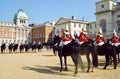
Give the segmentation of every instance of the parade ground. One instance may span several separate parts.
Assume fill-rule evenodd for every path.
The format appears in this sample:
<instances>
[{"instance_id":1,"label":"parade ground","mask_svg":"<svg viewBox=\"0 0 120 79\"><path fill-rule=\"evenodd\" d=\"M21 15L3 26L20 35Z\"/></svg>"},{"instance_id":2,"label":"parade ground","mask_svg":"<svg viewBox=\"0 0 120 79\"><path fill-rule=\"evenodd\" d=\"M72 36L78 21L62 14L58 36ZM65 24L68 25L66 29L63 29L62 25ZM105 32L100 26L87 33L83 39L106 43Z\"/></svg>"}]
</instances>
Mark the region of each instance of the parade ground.
<instances>
[{"instance_id":1,"label":"parade ground","mask_svg":"<svg viewBox=\"0 0 120 79\"><path fill-rule=\"evenodd\" d=\"M59 57L54 55L52 51L48 50L50 51L43 50L45 51L34 53L15 53L11 54L5 53L7 54L0 54L0 79L120 79L120 63L117 67L117 69L113 69L113 65L108 66L106 70L103 70L103 68L105 61L104 56L99 57L99 67L95 69L94 68L94 72L88 72L90 73L82 72L80 68L79 69L79 73L74 78L74 65L72 61L71 57L69 57L67 58L68 64L68 71L66 71L60 72L60 66ZM82 56L83 61L85 66L87 67L86 59L85 56Z\"/></svg>"}]
</instances>

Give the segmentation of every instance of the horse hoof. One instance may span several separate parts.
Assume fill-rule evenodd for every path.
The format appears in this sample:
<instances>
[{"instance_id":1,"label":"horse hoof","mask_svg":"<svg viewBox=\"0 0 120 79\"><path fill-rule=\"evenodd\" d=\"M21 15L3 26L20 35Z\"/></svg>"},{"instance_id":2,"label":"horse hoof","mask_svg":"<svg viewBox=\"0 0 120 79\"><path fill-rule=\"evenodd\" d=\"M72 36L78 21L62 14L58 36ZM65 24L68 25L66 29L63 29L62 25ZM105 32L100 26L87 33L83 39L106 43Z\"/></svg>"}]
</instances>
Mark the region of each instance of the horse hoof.
<instances>
[{"instance_id":1,"label":"horse hoof","mask_svg":"<svg viewBox=\"0 0 120 79\"><path fill-rule=\"evenodd\" d=\"M117 67L113 68L116 69L116 68Z\"/></svg>"},{"instance_id":2,"label":"horse hoof","mask_svg":"<svg viewBox=\"0 0 120 79\"><path fill-rule=\"evenodd\" d=\"M64 69L64 71L68 71L68 69Z\"/></svg>"},{"instance_id":3,"label":"horse hoof","mask_svg":"<svg viewBox=\"0 0 120 79\"><path fill-rule=\"evenodd\" d=\"M107 68L102 68L105 70Z\"/></svg>"},{"instance_id":4,"label":"horse hoof","mask_svg":"<svg viewBox=\"0 0 120 79\"><path fill-rule=\"evenodd\" d=\"M74 76L75 78L77 74L74 74Z\"/></svg>"},{"instance_id":5,"label":"horse hoof","mask_svg":"<svg viewBox=\"0 0 120 79\"><path fill-rule=\"evenodd\" d=\"M62 70L59 71L62 72Z\"/></svg>"},{"instance_id":6,"label":"horse hoof","mask_svg":"<svg viewBox=\"0 0 120 79\"><path fill-rule=\"evenodd\" d=\"M87 72L88 73L89 73L88 69Z\"/></svg>"},{"instance_id":7,"label":"horse hoof","mask_svg":"<svg viewBox=\"0 0 120 79\"><path fill-rule=\"evenodd\" d=\"M92 70L91 72L93 73L95 71Z\"/></svg>"},{"instance_id":8,"label":"horse hoof","mask_svg":"<svg viewBox=\"0 0 120 79\"><path fill-rule=\"evenodd\" d=\"M75 71L74 75L78 74L78 71Z\"/></svg>"}]
</instances>

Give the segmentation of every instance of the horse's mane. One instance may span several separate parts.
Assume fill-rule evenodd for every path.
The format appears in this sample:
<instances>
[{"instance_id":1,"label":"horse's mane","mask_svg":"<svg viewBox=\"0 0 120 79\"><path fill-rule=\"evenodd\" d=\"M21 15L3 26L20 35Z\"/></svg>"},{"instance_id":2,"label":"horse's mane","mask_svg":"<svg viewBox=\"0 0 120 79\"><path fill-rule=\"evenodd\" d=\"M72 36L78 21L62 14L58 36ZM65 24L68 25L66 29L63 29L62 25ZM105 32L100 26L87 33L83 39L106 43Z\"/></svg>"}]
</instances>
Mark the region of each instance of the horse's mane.
<instances>
[{"instance_id":1,"label":"horse's mane","mask_svg":"<svg viewBox=\"0 0 120 79\"><path fill-rule=\"evenodd\" d=\"M77 42L75 42L77 41L73 39L69 44L63 46L62 51L63 55L69 56L71 53L76 52L76 49L78 53L79 48L77 47L79 47Z\"/></svg>"}]
</instances>

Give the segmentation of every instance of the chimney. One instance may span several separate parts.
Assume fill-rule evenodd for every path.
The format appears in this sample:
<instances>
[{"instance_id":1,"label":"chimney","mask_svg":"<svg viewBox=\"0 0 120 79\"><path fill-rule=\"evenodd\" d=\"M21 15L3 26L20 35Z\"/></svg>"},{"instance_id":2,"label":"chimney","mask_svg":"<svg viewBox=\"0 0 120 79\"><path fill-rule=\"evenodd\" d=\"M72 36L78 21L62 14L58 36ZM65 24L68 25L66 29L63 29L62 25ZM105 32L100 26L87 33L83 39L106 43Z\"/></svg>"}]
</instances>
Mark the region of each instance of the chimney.
<instances>
[{"instance_id":1,"label":"chimney","mask_svg":"<svg viewBox=\"0 0 120 79\"><path fill-rule=\"evenodd\" d=\"M75 16L72 16L72 20L75 20L76 19Z\"/></svg>"},{"instance_id":2,"label":"chimney","mask_svg":"<svg viewBox=\"0 0 120 79\"><path fill-rule=\"evenodd\" d=\"M82 20L85 21L85 18L83 16Z\"/></svg>"}]
</instances>

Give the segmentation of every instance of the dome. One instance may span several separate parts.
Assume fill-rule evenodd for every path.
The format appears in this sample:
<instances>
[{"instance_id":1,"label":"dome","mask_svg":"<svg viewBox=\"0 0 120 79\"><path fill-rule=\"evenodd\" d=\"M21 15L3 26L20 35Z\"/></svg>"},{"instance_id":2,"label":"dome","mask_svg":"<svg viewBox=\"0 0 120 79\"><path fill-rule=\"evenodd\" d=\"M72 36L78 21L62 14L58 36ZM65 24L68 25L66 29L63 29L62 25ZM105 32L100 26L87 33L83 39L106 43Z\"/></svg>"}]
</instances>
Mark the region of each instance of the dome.
<instances>
[{"instance_id":1,"label":"dome","mask_svg":"<svg viewBox=\"0 0 120 79\"><path fill-rule=\"evenodd\" d=\"M14 18L28 18L26 13L25 13L23 9L19 9L17 13L15 14Z\"/></svg>"}]
</instances>

